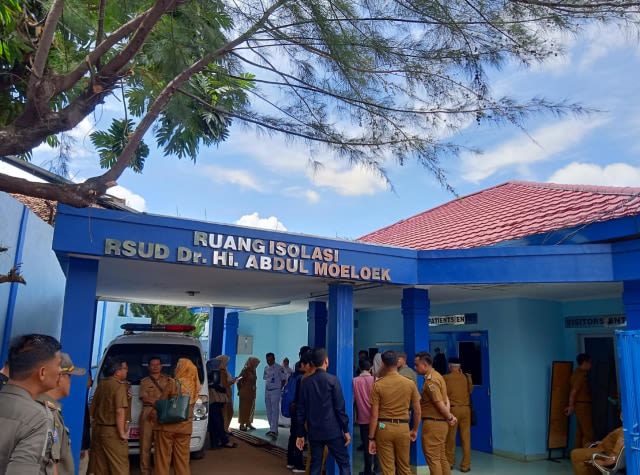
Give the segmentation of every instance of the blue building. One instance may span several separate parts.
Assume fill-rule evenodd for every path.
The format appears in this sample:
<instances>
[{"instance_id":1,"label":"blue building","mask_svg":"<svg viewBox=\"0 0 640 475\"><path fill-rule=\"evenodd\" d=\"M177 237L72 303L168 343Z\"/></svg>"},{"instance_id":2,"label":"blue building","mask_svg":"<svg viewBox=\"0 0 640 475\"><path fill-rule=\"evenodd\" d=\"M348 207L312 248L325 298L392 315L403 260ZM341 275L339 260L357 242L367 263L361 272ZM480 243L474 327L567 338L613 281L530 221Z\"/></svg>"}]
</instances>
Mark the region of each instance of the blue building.
<instances>
[{"instance_id":1,"label":"blue building","mask_svg":"<svg viewBox=\"0 0 640 475\"><path fill-rule=\"evenodd\" d=\"M615 329L640 329L640 189L583 187L513 182L461 198L368 235L355 242L101 209L80 210L59 206L53 245L67 280L60 334L64 348L80 361L90 361L95 330L97 302L111 300L209 307L211 311L210 354L223 352L232 356L231 371L238 371L250 353L263 358L268 350L294 361L301 344L328 346L332 370L342 379L346 397L350 399L355 351L401 348L410 356L423 349L442 352L445 356L460 355L475 379L474 403L480 419L473 433L474 448L524 460L546 457L551 369L553 361L572 361L579 351L593 353L598 425L600 434L616 423L617 409L612 403L621 394L624 404L639 404L636 391L624 366L635 362L616 359ZM66 407L81 407L83 381L76 379L71 401ZM66 415L73 432L81 428L82 414ZM625 406L625 427L632 426L638 413Z\"/></svg>"}]
</instances>

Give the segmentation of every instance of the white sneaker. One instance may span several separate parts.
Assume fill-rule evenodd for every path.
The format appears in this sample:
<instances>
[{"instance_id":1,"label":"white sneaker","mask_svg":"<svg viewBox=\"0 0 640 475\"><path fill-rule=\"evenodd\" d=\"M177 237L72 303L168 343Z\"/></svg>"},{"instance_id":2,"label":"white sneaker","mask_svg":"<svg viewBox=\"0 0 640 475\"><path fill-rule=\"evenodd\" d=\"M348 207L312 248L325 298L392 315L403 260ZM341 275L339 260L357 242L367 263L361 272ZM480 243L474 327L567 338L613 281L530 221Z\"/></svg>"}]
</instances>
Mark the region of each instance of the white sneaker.
<instances>
[{"instance_id":1,"label":"white sneaker","mask_svg":"<svg viewBox=\"0 0 640 475\"><path fill-rule=\"evenodd\" d=\"M305 469L301 469L293 468L292 471L294 473L305 473Z\"/></svg>"},{"instance_id":2,"label":"white sneaker","mask_svg":"<svg viewBox=\"0 0 640 475\"><path fill-rule=\"evenodd\" d=\"M286 468L289 469L293 469L294 467L294 465L286 465Z\"/></svg>"}]
</instances>

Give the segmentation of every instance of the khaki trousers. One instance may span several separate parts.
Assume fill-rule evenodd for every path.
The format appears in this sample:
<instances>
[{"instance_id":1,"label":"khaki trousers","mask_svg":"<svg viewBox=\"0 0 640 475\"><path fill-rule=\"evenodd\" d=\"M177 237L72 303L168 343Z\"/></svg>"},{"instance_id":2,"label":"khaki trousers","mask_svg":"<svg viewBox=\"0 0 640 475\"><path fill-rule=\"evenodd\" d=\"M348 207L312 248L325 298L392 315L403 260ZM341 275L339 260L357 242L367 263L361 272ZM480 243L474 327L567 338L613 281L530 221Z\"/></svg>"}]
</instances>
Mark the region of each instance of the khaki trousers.
<instances>
[{"instance_id":1,"label":"khaki trousers","mask_svg":"<svg viewBox=\"0 0 640 475\"><path fill-rule=\"evenodd\" d=\"M585 464L584 462L591 459L593 454L598 452L602 449L594 448L578 448L571 451L571 461L575 475L599 475L600 473L596 468L589 464Z\"/></svg>"},{"instance_id":2,"label":"khaki trousers","mask_svg":"<svg viewBox=\"0 0 640 475\"><path fill-rule=\"evenodd\" d=\"M376 446L379 465L383 475L412 475L410 464L410 432L409 425L405 423L397 423L383 422L385 428L376 430ZM368 450L366 440L364 450Z\"/></svg>"},{"instance_id":3,"label":"khaki trousers","mask_svg":"<svg viewBox=\"0 0 640 475\"><path fill-rule=\"evenodd\" d=\"M252 423L253 421L255 406L255 394L246 395L240 394L239 397L239 417L238 417L240 425L247 425Z\"/></svg>"},{"instance_id":4,"label":"khaki trousers","mask_svg":"<svg viewBox=\"0 0 640 475\"><path fill-rule=\"evenodd\" d=\"M138 422L140 434L140 469L141 475L152 475L151 456L151 451L153 443L153 422L149 420L149 415L154 409L150 406L144 406Z\"/></svg>"},{"instance_id":5,"label":"khaki trousers","mask_svg":"<svg viewBox=\"0 0 640 475\"><path fill-rule=\"evenodd\" d=\"M593 442L593 432L592 409L592 403L575 403L575 412L577 425L575 447L578 448L584 448Z\"/></svg>"},{"instance_id":6,"label":"khaki trousers","mask_svg":"<svg viewBox=\"0 0 640 475\"><path fill-rule=\"evenodd\" d=\"M451 413L455 415L459 422L454 426L448 426L448 432L446 446L447 459L450 467L455 466L456 433L460 431L461 446L463 455L459 469L466 470L470 468L471 460L471 432L470 407L466 406L451 406Z\"/></svg>"},{"instance_id":7,"label":"khaki trousers","mask_svg":"<svg viewBox=\"0 0 640 475\"><path fill-rule=\"evenodd\" d=\"M90 474L101 475L129 475L128 441L124 441L120 439L116 426L102 426L96 425L93 429L92 435L89 466L90 466Z\"/></svg>"},{"instance_id":8,"label":"khaki trousers","mask_svg":"<svg viewBox=\"0 0 640 475\"><path fill-rule=\"evenodd\" d=\"M450 466L446 454L446 441L449 424L445 421L423 420L422 435L422 448L430 471L430 475L451 475Z\"/></svg>"},{"instance_id":9,"label":"khaki trousers","mask_svg":"<svg viewBox=\"0 0 640 475\"><path fill-rule=\"evenodd\" d=\"M159 430L155 432L154 437L155 447L154 468L153 475L169 475L171 467L174 471L174 475L191 475L189 462L190 458L190 446L191 434L176 433L172 432Z\"/></svg>"},{"instance_id":10,"label":"khaki trousers","mask_svg":"<svg viewBox=\"0 0 640 475\"><path fill-rule=\"evenodd\" d=\"M229 429L231 421L232 421L234 412L233 408L233 404L232 402L228 402L223 406L223 410L224 426L225 432L229 432Z\"/></svg>"}]
</instances>

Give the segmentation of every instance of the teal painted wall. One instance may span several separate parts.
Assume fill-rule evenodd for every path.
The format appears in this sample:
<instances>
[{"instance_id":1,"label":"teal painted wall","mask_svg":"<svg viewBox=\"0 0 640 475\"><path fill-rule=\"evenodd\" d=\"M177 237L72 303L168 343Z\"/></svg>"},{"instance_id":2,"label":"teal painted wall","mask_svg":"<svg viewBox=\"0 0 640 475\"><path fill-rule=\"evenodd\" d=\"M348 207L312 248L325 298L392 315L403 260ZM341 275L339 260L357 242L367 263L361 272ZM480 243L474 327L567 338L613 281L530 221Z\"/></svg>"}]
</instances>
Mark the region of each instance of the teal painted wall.
<instances>
[{"instance_id":1,"label":"teal painted wall","mask_svg":"<svg viewBox=\"0 0 640 475\"><path fill-rule=\"evenodd\" d=\"M11 337L26 333L41 333L51 335L58 338L60 334L65 282L65 277L51 246L54 229L29 210L21 267L21 271L28 284L18 286ZM0 254L0 269L4 274L13 266L14 262L23 205L9 195L0 192L0 245L9 248L7 252ZM1 284L0 289L0 338L2 338L6 319L10 284Z\"/></svg>"},{"instance_id":2,"label":"teal painted wall","mask_svg":"<svg viewBox=\"0 0 640 475\"><path fill-rule=\"evenodd\" d=\"M573 360L578 350L578 335L585 333L601 333L613 330L596 329L582 330L564 330L564 316L624 313L622 302L618 299L562 302L527 299L507 299L496 301L482 301L432 305L432 314L478 313L478 324L465 326L463 331L488 330L490 361L493 444L495 452L531 460L546 455L547 426L551 364L554 360ZM399 308L370 312L359 311L356 315L358 322L355 339L357 349L372 347L381 342L402 342L402 320ZM432 332L461 330L461 327L431 327Z\"/></svg>"},{"instance_id":3,"label":"teal painted wall","mask_svg":"<svg viewBox=\"0 0 640 475\"><path fill-rule=\"evenodd\" d=\"M297 313L281 315L263 315L251 312L240 313L238 334L244 336L253 336L253 355L259 358L261 362L257 369L258 383L257 387L256 412L265 412L263 371L266 364L265 357L266 353L271 352L275 354L277 363L281 364L284 357L288 357L292 367L298 359L299 348L307 343L307 321L306 313ZM250 355L238 355L236 362L236 373L239 374ZM234 397L234 404L237 410L238 398Z\"/></svg>"}]
</instances>

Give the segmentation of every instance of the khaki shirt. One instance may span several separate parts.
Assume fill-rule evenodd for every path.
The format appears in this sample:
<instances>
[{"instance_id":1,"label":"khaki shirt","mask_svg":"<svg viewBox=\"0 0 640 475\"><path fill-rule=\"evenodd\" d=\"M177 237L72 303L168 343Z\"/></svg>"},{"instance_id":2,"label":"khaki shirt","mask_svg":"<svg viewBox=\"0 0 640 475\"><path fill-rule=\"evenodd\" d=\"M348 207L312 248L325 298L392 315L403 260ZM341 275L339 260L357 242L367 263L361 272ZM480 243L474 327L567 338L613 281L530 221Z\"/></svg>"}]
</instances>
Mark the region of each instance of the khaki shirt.
<instances>
[{"instance_id":1,"label":"khaki shirt","mask_svg":"<svg viewBox=\"0 0 640 475\"><path fill-rule=\"evenodd\" d=\"M473 384L471 379L471 375L462 373L457 371L453 371L443 377L446 382L447 394L450 401L451 407L462 406L470 406L470 395L473 390Z\"/></svg>"},{"instance_id":2,"label":"khaki shirt","mask_svg":"<svg viewBox=\"0 0 640 475\"><path fill-rule=\"evenodd\" d=\"M570 381L571 391L575 390L576 392L575 402L591 402L592 400L591 394L588 381L588 372L585 370L579 368L574 371Z\"/></svg>"},{"instance_id":3,"label":"khaki shirt","mask_svg":"<svg viewBox=\"0 0 640 475\"><path fill-rule=\"evenodd\" d=\"M412 404L420 402L420 396L416 386L412 381L396 372L387 374L375 381L370 398L372 406L377 404L379 408L378 419L394 419L409 420L409 408Z\"/></svg>"},{"instance_id":4,"label":"khaki shirt","mask_svg":"<svg viewBox=\"0 0 640 475\"><path fill-rule=\"evenodd\" d=\"M6 475L38 475L52 473L53 465L51 458L51 450L53 443L53 416L43 405L35 401L27 391L12 384L6 384L0 393L0 448L0 473Z\"/></svg>"},{"instance_id":5,"label":"khaki shirt","mask_svg":"<svg viewBox=\"0 0 640 475\"><path fill-rule=\"evenodd\" d=\"M437 408L434 403L439 401L445 404L448 402L447 387L444 379L441 374L434 369L431 369L430 373L425 376L425 380L422 391L421 398L421 414L422 418L431 417L429 418L443 419L443 416Z\"/></svg>"},{"instance_id":6,"label":"khaki shirt","mask_svg":"<svg viewBox=\"0 0 640 475\"><path fill-rule=\"evenodd\" d=\"M100 381L94 395L90 410L93 423L99 425L116 426L116 410L124 407L127 411L130 406L127 381L121 381L114 377L110 377Z\"/></svg>"},{"instance_id":7,"label":"khaki shirt","mask_svg":"<svg viewBox=\"0 0 640 475\"><path fill-rule=\"evenodd\" d=\"M160 399L163 391L167 384L170 378L164 374L161 373L157 379L150 375L142 379L140 383L140 400L143 400L143 396L155 400L153 401ZM144 406L153 406L152 403L143 402Z\"/></svg>"},{"instance_id":8,"label":"khaki shirt","mask_svg":"<svg viewBox=\"0 0 640 475\"><path fill-rule=\"evenodd\" d=\"M417 387L417 373L407 365L405 365L398 369L398 373L402 376L411 380Z\"/></svg>"},{"instance_id":9,"label":"khaki shirt","mask_svg":"<svg viewBox=\"0 0 640 475\"><path fill-rule=\"evenodd\" d=\"M46 393L41 395L38 399L41 402L52 412L54 424L53 427L53 443L51 451L51 456L53 460L57 465L58 475L75 475L74 462L71 450L69 432L68 428L64 424L61 412L61 405Z\"/></svg>"}]
</instances>

